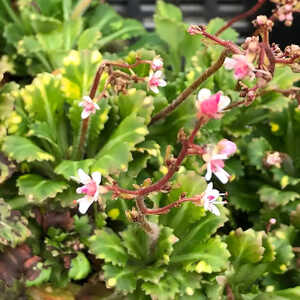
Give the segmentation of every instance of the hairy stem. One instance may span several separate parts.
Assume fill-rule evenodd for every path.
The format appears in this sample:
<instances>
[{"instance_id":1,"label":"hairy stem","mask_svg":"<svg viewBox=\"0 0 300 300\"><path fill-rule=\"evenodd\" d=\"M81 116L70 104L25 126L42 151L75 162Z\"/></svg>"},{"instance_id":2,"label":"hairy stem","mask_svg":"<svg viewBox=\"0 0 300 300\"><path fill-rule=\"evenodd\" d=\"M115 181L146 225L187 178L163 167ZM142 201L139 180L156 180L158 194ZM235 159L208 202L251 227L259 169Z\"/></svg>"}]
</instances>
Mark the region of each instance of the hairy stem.
<instances>
[{"instance_id":1,"label":"hairy stem","mask_svg":"<svg viewBox=\"0 0 300 300\"><path fill-rule=\"evenodd\" d=\"M252 8L245 12L233 18L226 24L221 28L219 29L215 35L217 36L221 34L223 32L233 24L254 14L259 10L266 1L267 0L259 0Z\"/></svg>"},{"instance_id":2,"label":"hairy stem","mask_svg":"<svg viewBox=\"0 0 300 300\"><path fill-rule=\"evenodd\" d=\"M161 111L152 117L150 124L151 125L163 118L164 118L177 108L180 104L192 94L199 86L202 83L206 80L219 69L221 68L223 64L225 59L229 53L229 52L226 48L221 54L218 60L203 73L188 87L169 105Z\"/></svg>"},{"instance_id":3,"label":"hairy stem","mask_svg":"<svg viewBox=\"0 0 300 300\"><path fill-rule=\"evenodd\" d=\"M178 200L163 207L151 209L146 207L143 197L137 197L136 202L138 209L139 207L140 212L144 214L145 215L150 215L167 214L171 208L180 206L182 203L187 202L200 202L202 198L202 195L198 195L200 196L196 196L189 198L181 198Z\"/></svg>"}]
</instances>

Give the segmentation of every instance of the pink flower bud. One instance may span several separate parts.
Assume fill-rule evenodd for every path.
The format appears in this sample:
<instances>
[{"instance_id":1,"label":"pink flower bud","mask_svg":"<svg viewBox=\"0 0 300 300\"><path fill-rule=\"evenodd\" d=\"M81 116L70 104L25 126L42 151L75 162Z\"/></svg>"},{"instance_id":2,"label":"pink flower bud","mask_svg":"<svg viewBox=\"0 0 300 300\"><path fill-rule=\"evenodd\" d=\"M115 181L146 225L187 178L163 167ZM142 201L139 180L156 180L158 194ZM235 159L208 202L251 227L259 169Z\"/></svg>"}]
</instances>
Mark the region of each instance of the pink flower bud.
<instances>
[{"instance_id":1,"label":"pink flower bud","mask_svg":"<svg viewBox=\"0 0 300 300\"><path fill-rule=\"evenodd\" d=\"M195 25L190 25L187 31L190 35L194 35L201 34L201 29L200 31L199 26Z\"/></svg>"}]
</instances>

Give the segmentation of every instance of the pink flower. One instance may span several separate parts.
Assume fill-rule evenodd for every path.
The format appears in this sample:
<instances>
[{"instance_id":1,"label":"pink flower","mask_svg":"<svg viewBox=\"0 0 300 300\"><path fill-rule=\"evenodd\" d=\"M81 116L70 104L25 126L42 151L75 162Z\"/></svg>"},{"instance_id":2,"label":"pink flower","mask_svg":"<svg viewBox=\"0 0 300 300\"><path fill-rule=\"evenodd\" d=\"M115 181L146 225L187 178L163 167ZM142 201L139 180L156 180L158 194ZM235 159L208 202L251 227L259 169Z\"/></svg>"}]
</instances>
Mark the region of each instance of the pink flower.
<instances>
[{"instance_id":1,"label":"pink flower","mask_svg":"<svg viewBox=\"0 0 300 300\"><path fill-rule=\"evenodd\" d=\"M218 190L214 189L213 188L213 184L211 183L209 183L204 193L203 199L204 201L204 209L209 211L217 216L220 216L220 212L216 204L224 204L227 202L225 201L217 201L217 200L222 194Z\"/></svg>"},{"instance_id":2,"label":"pink flower","mask_svg":"<svg viewBox=\"0 0 300 300\"><path fill-rule=\"evenodd\" d=\"M83 186L76 189L76 193L80 194L84 194L86 195L82 198L78 199L77 201L79 204L79 212L83 214L87 212L88 209L93 202L97 201L99 197L99 193L101 192L100 181L101 183L101 174L98 172L94 172L91 177L85 173L82 169L78 169L78 178L76 177L72 177L74 180L78 182L83 184Z\"/></svg>"},{"instance_id":3,"label":"pink flower","mask_svg":"<svg viewBox=\"0 0 300 300\"><path fill-rule=\"evenodd\" d=\"M225 69L230 70L234 70L234 76L236 80L242 79L248 76L252 79L255 77L254 72L253 74L254 67L252 64L245 55L233 55L232 58L226 58L224 64Z\"/></svg>"},{"instance_id":4,"label":"pink flower","mask_svg":"<svg viewBox=\"0 0 300 300\"><path fill-rule=\"evenodd\" d=\"M198 96L196 103L196 105L198 112L198 117L200 117L204 115L210 118L214 118L217 119L223 111L230 103L230 98L222 95L222 91L212 95L210 90L205 88L204 88L199 91Z\"/></svg>"},{"instance_id":5,"label":"pink flower","mask_svg":"<svg viewBox=\"0 0 300 300\"><path fill-rule=\"evenodd\" d=\"M208 182L211 179L213 173L224 185L229 181L230 175L224 169L224 160L228 159L231 155L235 153L236 149L236 145L229 141L224 139L220 141L217 145L207 145L206 150L202 157L206 164L206 173L205 178Z\"/></svg>"},{"instance_id":6,"label":"pink flower","mask_svg":"<svg viewBox=\"0 0 300 300\"><path fill-rule=\"evenodd\" d=\"M158 71L158 70L162 69L163 65L163 60L158 56L159 57L155 57L152 61L151 65L151 69L154 71Z\"/></svg>"},{"instance_id":7,"label":"pink flower","mask_svg":"<svg viewBox=\"0 0 300 300\"><path fill-rule=\"evenodd\" d=\"M84 96L82 101L78 104L81 107L83 107L83 110L81 114L81 118L84 119L88 118L91 114L95 114L96 110L98 110L100 109L98 105L94 102L93 101L89 96Z\"/></svg>"},{"instance_id":8,"label":"pink flower","mask_svg":"<svg viewBox=\"0 0 300 300\"><path fill-rule=\"evenodd\" d=\"M163 73L162 75L162 71L159 70L154 73L151 69L148 80L148 87L155 93L159 93L159 91L158 87L163 87L167 85L166 81L162 79Z\"/></svg>"}]
</instances>

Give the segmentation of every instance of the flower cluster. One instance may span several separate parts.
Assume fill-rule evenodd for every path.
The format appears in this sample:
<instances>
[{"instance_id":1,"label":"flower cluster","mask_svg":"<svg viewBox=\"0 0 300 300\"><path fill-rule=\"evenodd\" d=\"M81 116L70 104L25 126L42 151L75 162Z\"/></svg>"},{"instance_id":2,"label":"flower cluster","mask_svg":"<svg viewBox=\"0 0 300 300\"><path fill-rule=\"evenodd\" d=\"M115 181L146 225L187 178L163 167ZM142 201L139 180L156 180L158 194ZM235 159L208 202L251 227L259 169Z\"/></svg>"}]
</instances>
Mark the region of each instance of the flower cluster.
<instances>
[{"instance_id":1,"label":"flower cluster","mask_svg":"<svg viewBox=\"0 0 300 300\"><path fill-rule=\"evenodd\" d=\"M202 157L205 162L206 167L207 171L205 177L206 181L210 181L213 173L223 184L227 183L230 176L224 169L224 160L228 159L232 155L236 152L236 145L232 142L228 140L224 139L217 143L217 145L207 145ZM214 214L218 216L220 215L220 212L216 205L217 204L225 204L227 201L218 201L219 197L223 195L217 190L213 188L212 182L208 183L208 184L203 196L203 203L204 209L209 211Z\"/></svg>"},{"instance_id":2,"label":"flower cluster","mask_svg":"<svg viewBox=\"0 0 300 300\"><path fill-rule=\"evenodd\" d=\"M151 64L151 68L148 79L148 88L155 93L159 93L159 91L158 87L162 87L166 86L167 83L166 82L163 78L163 74L161 70L163 66L163 62L161 58L160 57L156 57L152 60Z\"/></svg>"},{"instance_id":3,"label":"flower cluster","mask_svg":"<svg viewBox=\"0 0 300 300\"><path fill-rule=\"evenodd\" d=\"M274 16L281 22L285 22L283 23L287 26L291 26L293 21L293 10L296 5L298 1L294 0L271 0L276 4L276 8L274 11Z\"/></svg>"}]
</instances>

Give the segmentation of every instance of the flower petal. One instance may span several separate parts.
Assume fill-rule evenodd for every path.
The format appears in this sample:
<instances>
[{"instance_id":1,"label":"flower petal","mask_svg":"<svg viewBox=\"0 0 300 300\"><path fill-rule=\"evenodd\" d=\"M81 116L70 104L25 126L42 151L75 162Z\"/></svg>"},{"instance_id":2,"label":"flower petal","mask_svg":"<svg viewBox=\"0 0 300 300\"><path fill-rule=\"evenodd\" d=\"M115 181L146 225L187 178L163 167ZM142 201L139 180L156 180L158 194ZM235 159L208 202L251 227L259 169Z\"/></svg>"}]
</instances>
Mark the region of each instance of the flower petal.
<instances>
[{"instance_id":1,"label":"flower petal","mask_svg":"<svg viewBox=\"0 0 300 300\"><path fill-rule=\"evenodd\" d=\"M224 62L224 65L225 69L230 70L231 70L235 67L236 63L236 60L231 58L229 58L227 57Z\"/></svg>"},{"instance_id":2,"label":"flower petal","mask_svg":"<svg viewBox=\"0 0 300 300\"><path fill-rule=\"evenodd\" d=\"M211 91L209 89L205 88L204 88L200 90L197 97L198 100L201 101L208 99L211 95Z\"/></svg>"},{"instance_id":3,"label":"flower petal","mask_svg":"<svg viewBox=\"0 0 300 300\"><path fill-rule=\"evenodd\" d=\"M77 195L78 194L82 194L82 190L84 187L85 186L81 187L78 187L76 190Z\"/></svg>"},{"instance_id":4,"label":"flower petal","mask_svg":"<svg viewBox=\"0 0 300 300\"><path fill-rule=\"evenodd\" d=\"M81 118L84 119L88 118L91 113L91 111L88 111L84 109L81 114Z\"/></svg>"},{"instance_id":5,"label":"flower petal","mask_svg":"<svg viewBox=\"0 0 300 300\"><path fill-rule=\"evenodd\" d=\"M226 184L227 183L230 176L224 169L220 168L219 167L215 173L214 171L215 176L224 184Z\"/></svg>"},{"instance_id":6,"label":"flower petal","mask_svg":"<svg viewBox=\"0 0 300 300\"><path fill-rule=\"evenodd\" d=\"M92 98L91 100L90 96L83 96L83 100L87 102L92 102Z\"/></svg>"},{"instance_id":7,"label":"flower petal","mask_svg":"<svg viewBox=\"0 0 300 300\"><path fill-rule=\"evenodd\" d=\"M97 183L95 184L99 185L101 181L101 173L99 172L93 172L92 175L92 179Z\"/></svg>"},{"instance_id":8,"label":"flower petal","mask_svg":"<svg viewBox=\"0 0 300 300\"><path fill-rule=\"evenodd\" d=\"M94 201L91 201L88 197L84 197L77 200L77 201L79 204L79 211L81 214L85 214L90 206L93 202Z\"/></svg>"},{"instance_id":9,"label":"flower petal","mask_svg":"<svg viewBox=\"0 0 300 300\"><path fill-rule=\"evenodd\" d=\"M225 96L222 95L220 98L220 100L218 104L218 109L219 111L223 111L223 109L224 109L229 105L231 101L229 97Z\"/></svg>"},{"instance_id":10,"label":"flower petal","mask_svg":"<svg viewBox=\"0 0 300 300\"><path fill-rule=\"evenodd\" d=\"M165 80L161 79L159 81L159 85L160 87L164 87L168 84L167 83Z\"/></svg>"},{"instance_id":11,"label":"flower petal","mask_svg":"<svg viewBox=\"0 0 300 300\"><path fill-rule=\"evenodd\" d=\"M212 172L211 165L210 163L207 163L207 171L205 177L205 178L208 182L210 180L212 176Z\"/></svg>"},{"instance_id":12,"label":"flower petal","mask_svg":"<svg viewBox=\"0 0 300 300\"><path fill-rule=\"evenodd\" d=\"M90 176L86 174L83 170L84 169L78 169L78 175L80 182L84 184L88 184L91 180Z\"/></svg>"},{"instance_id":13,"label":"flower petal","mask_svg":"<svg viewBox=\"0 0 300 300\"><path fill-rule=\"evenodd\" d=\"M220 212L218 208L214 205L211 205L210 210L214 215L219 216L220 216Z\"/></svg>"},{"instance_id":14,"label":"flower petal","mask_svg":"<svg viewBox=\"0 0 300 300\"><path fill-rule=\"evenodd\" d=\"M154 75L157 79L158 78L162 77L162 72L163 71L159 70L155 72Z\"/></svg>"},{"instance_id":15,"label":"flower petal","mask_svg":"<svg viewBox=\"0 0 300 300\"><path fill-rule=\"evenodd\" d=\"M158 94L159 92L159 90L157 86L150 86L150 88L154 93Z\"/></svg>"}]
</instances>

